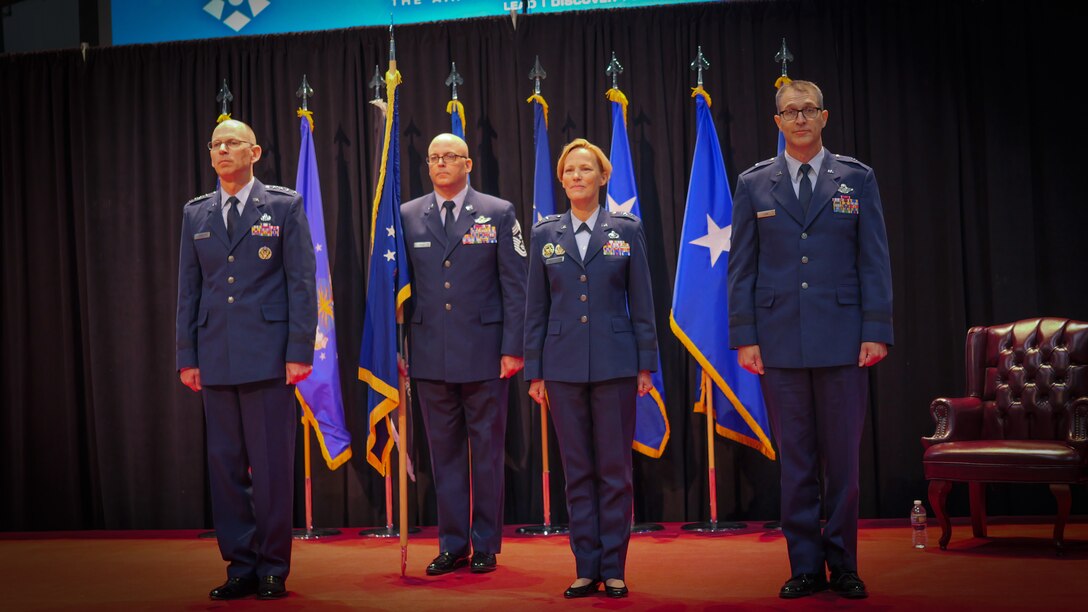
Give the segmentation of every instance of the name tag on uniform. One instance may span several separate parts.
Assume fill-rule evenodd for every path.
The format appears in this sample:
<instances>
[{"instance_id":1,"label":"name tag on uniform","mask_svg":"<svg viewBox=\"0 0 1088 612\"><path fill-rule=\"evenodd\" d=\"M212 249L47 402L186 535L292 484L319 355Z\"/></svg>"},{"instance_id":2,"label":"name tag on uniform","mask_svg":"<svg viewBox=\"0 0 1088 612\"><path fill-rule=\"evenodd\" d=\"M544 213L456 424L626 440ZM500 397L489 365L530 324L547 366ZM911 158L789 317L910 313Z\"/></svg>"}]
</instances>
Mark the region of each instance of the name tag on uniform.
<instances>
[{"instance_id":1,"label":"name tag on uniform","mask_svg":"<svg viewBox=\"0 0 1088 612\"><path fill-rule=\"evenodd\" d=\"M771 210L757 211L756 216L757 219L767 218L776 216L776 209L769 209Z\"/></svg>"},{"instance_id":2,"label":"name tag on uniform","mask_svg":"<svg viewBox=\"0 0 1088 612\"><path fill-rule=\"evenodd\" d=\"M201 233L194 234L193 239L196 240L206 239L210 237L210 232L199 232Z\"/></svg>"},{"instance_id":3,"label":"name tag on uniform","mask_svg":"<svg viewBox=\"0 0 1088 612\"><path fill-rule=\"evenodd\" d=\"M545 260L545 265L552 265L560 263L565 260L565 256L555 256L557 257L552 257Z\"/></svg>"},{"instance_id":4,"label":"name tag on uniform","mask_svg":"<svg viewBox=\"0 0 1088 612\"><path fill-rule=\"evenodd\" d=\"M427 248L431 247L431 242L429 241L421 241L417 242L414 242L413 245L414 248Z\"/></svg>"},{"instance_id":5,"label":"name tag on uniform","mask_svg":"<svg viewBox=\"0 0 1088 612\"><path fill-rule=\"evenodd\" d=\"M475 244L492 244L497 243L497 230L496 226L487 224L478 224L472 226L469 231L462 237L462 244L468 245Z\"/></svg>"}]
</instances>

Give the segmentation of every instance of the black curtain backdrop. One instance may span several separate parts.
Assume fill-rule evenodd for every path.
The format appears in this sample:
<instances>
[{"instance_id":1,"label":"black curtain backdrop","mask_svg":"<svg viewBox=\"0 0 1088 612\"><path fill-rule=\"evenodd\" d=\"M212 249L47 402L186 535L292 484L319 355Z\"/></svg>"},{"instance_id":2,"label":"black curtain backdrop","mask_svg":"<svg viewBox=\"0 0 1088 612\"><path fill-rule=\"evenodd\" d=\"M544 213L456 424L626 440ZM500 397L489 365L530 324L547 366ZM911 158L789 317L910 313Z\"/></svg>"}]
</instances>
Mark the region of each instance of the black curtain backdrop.
<instances>
[{"instance_id":1,"label":"black curtain backdrop","mask_svg":"<svg viewBox=\"0 0 1088 612\"><path fill-rule=\"evenodd\" d=\"M709 514L705 420L691 412L697 372L667 325L694 138L691 61L699 44L712 65L705 78L730 177L775 153L773 58L784 36L796 57L789 75L820 83L831 115L824 142L831 151L853 155L875 167L881 184L893 264L897 344L875 372L863 451L862 515L905 519L913 498L925 496L919 437L933 432L927 406L935 396L961 394L965 329L1042 314L1088 319L1084 241L1088 218L1074 154L1083 113L1071 91L1080 50L1071 14L1047 3L927 0L850 2L744 2L546 15L488 19L397 27L404 198L430 190L423 159L430 137L449 128L444 80L454 60L462 76L475 188L515 201L523 227L530 225L533 162L529 71L537 54L549 75L542 88L550 106L552 155L577 135L610 146L607 62L613 50L626 68L619 85L630 99L629 130L651 259L672 438L660 460L635 455L636 517L641 520L704 520ZM225 77L235 95L232 115L253 125L266 152L256 171L266 183L294 186L299 142L296 90L304 72L314 89L315 130L334 287L342 386L355 457L334 473L314 453L314 521L320 526L384 525L384 481L365 462L365 388L357 379L378 122L367 85L376 64L386 70L387 29L360 29L109 48L0 57L0 287L0 445L0 530L192 528L210 526L201 399L179 384L174 368L174 326L179 225L182 203L216 185L204 147L217 118L216 89ZM508 524L541 521L539 416L520 380L512 392L506 459ZM777 466L744 446L717 439L719 518L759 520L777 518ZM1049 514L1055 509L1046 488L994 486L990 494L990 514ZM432 525L436 514L422 427L415 429L419 481L412 486L412 521ZM553 519L566 521L561 473L553 437ZM295 522L303 523L300 443ZM951 508L966 512L966 493L956 490ZM1079 489L1073 512L1088 511L1083 489Z\"/></svg>"}]
</instances>

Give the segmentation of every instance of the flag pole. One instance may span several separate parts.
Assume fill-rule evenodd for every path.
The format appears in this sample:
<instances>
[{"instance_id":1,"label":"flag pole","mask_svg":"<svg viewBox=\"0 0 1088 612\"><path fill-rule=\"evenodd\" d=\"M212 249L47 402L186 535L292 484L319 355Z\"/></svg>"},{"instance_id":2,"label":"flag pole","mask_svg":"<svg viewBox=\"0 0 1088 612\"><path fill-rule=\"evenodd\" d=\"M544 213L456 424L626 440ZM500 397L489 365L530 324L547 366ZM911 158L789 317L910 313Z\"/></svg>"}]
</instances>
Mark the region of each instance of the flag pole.
<instances>
[{"instance_id":1,"label":"flag pole","mask_svg":"<svg viewBox=\"0 0 1088 612\"><path fill-rule=\"evenodd\" d=\"M408 497L407 474L407 412L410 408L407 403L407 384L405 372L398 366L398 382L399 406L397 418L401 438L398 450L399 502L399 535L401 551L401 578L406 575L408 551ZM393 26L390 22L389 31L389 67L386 78L393 78L397 71ZM398 308L396 316L397 327L401 330L401 337L403 337L403 309ZM389 87L390 97L393 87ZM393 214L400 214L397 210ZM406 356L406 351L401 354Z\"/></svg>"},{"instance_id":2,"label":"flag pole","mask_svg":"<svg viewBox=\"0 0 1088 612\"><path fill-rule=\"evenodd\" d=\"M540 405L540 414L542 457L542 494L544 522L539 525L529 525L518 528L515 532L521 535L540 536L549 536L569 533L569 528L565 525L553 525L551 521L550 476L548 421L549 400L546 393L543 401Z\"/></svg>"},{"instance_id":3,"label":"flag pole","mask_svg":"<svg viewBox=\"0 0 1088 612\"><path fill-rule=\"evenodd\" d=\"M305 529L293 529L293 538L301 540L314 540L340 534L340 530L332 528L314 528L313 523L311 446L311 426L308 419L303 418L303 425L305 485L304 489L305 497Z\"/></svg>"},{"instance_id":4,"label":"flag pole","mask_svg":"<svg viewBox=\"0 0 1088 612\"><path fill-rule=\"evenodd\" d=\"M530 226L542 217L541 208L549 215L554 214L554 198L549 187L546 191L539 191L543 185L550 185L551 176L545 176L542 180L538 171L540 164L540 148L543 144L545 158L547 154L547 104L541 93L541 81L548 76L536 56L528 77L533 83L533 94L525 101L538 104L543 114L544 128L542 134L534 133L534 146L536 150L537 158L534 162L534 189L533 216ZM543 524L522 526L515 531L521 535L546 536L564 534L569 532L567 525L553 525L551 521L550 462L548 424L549 398L545 390L544 401L540 403L540 416L541 438ZM534 132L540 129L534 118ZM535 107L534 115L538 114Z\"/></svg>"},{"instance_id":5,"label":"flag pole","mask_svg":"<svg viewBox=\"0 0 1088 612\"><path fill-rule=\"evenodd\" d=\"M691 523L682 526L683 530L706 534L722 533L747 528L746 524L742 522L718 522L717 495L715 453L715 415L713 401L713 382L705 369L702 373L702 392L705 397L705 408L707 424L708 481L709 485L710 511L710 521Z\"/></svg>"},{"instance_id":6,"label":"flag pole","mask_svg":"<svg viewBox=\"0 0 1088 612\"><path fill-rule=\"evenodd\" d=\"M217 125L231 118L229 110L230 103L233 99L233 95L229 89L226 78L224 78L222 84L217 92L216 100L220 105L220 113L216 120ZM209 539L217 537L214 529L197 534L199 539ZM219 178L216 179L218 190L219 184Z\"/></svg>"}]
</instances>

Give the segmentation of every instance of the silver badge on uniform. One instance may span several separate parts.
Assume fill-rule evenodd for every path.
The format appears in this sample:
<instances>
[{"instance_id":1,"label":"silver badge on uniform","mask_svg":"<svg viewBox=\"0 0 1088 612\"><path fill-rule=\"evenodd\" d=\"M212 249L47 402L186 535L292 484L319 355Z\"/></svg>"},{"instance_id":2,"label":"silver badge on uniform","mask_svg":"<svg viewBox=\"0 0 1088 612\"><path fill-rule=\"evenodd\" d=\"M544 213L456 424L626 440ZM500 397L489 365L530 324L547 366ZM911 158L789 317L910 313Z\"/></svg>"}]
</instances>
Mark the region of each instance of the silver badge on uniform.
<instances>
[{"instance_id":1,"label":"silver badge on uniform","mask_svg":"<svg viewBox=\"0 0 1088 612\"><path fill-rule=\"evenodd\" d=\"M850 187L845 183L841 183L838 188L838 193L843 194L847 194L851 193L855 190Z\"/></svg>"},{"instance_id":2,"label":"silver badge on uniform","mask_svg":"<svg viewBox=\"0 0 1088 612\"><path fill-rule=\"evenodd\" d=\"M614 240L619 239L620 235L615 231L613 230L608 233L608 238Z\"/></svg>"},{"instance_id":3,"label":"silver badge on uniform","mask_svg":"<svg viewBox=\"0 0 1088 612\"><path fill-rule=\"evenodd\" d=\"M260 217L260 221L266 222L271 221L271 217L269 214L265 213Z\"/></svg>"}]
</instances>

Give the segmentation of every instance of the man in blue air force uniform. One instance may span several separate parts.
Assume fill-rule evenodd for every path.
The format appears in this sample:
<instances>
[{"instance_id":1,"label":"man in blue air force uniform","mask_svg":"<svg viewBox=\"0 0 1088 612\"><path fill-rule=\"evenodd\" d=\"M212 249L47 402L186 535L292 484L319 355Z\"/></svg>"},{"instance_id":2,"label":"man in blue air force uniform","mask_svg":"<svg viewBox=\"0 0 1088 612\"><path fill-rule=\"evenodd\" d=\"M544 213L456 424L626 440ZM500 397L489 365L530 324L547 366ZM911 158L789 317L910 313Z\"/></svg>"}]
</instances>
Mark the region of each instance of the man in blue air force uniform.
<instances>
[{"instance_id":1,"label":"man in blue air force uniform","mask_svg":"<svg viewBox=\"0 0 1088 612\"><path fill-rule=\"evenodd\" d=\"M413 283L409 339L410 373L415 381L429 444L437 499L440 553L426 569L428 575L441 575L467 565L471 548L471 572L493 572L501 545L503 518L504 465L509 379L522 369L523 324L525 303L526 253L521 229L512 203L474 191L468 181L472 163L465 140L451 134L440 134L429 145L427 161L434 192L401 205L401 214Z\"/></svg>"},{"instance_id":2,"label":"man in blue air force uniform","mask_svg":"<svg viewBox=\"0 0 1088 612\"><path fill-rule=\"evenodd\" d=\"M852 158L832 154L823 148L821 134L828 117L819 87L807 81L794 81L778 90L776 122L786 141L785 154L754 166L740 176L734 199L729 274L729 336L742 367L761 376L761 384L782 460L782 528L787 539L792 575L779 592L782 598L802 597L829 588L848 598L864 598L868 593L857 572L857 542L859 449L868 403L868 369L884 358L893 339L891 278L888 247L879 192L873 170ZM827 513L827 525L820 530L821 500Z\"/></svg>"},{"instance_id":3,"label":"man in blue air force uniform","mask_svg":"<svg viewBox=\"0 0 1088 612\"><path fill-rule=\"evenodd\" d=\"M253 165L261 158L261 149L250 126L231 119L217 126L208 145L213 166L220 179L220 188L188 202L183 210L176 331L177 365L182 383L203 395L207 432L207 448L214 524L222 557L229 562L227 582L210 592L211 599L235 599L254 594L265 600L286 596L285 582L290 569L295 430L297 421L293 386L310 375L317 322L314 251L301 197L291 189L263 184L253 176Z\"/></svg>"}]
</instances>

